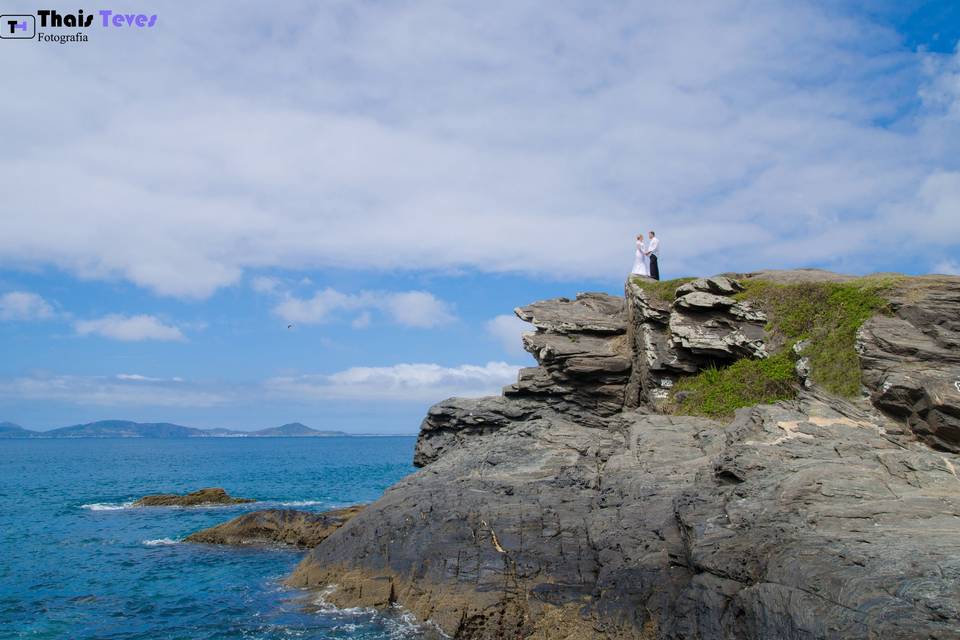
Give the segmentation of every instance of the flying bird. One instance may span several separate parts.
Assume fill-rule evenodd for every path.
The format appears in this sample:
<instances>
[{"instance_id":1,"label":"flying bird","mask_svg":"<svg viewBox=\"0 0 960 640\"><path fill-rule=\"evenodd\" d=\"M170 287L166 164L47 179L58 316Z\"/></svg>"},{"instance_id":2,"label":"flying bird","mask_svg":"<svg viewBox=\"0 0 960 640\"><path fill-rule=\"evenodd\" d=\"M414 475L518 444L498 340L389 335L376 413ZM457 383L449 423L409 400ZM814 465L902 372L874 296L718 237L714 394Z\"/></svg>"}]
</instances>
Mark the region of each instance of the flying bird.
<instances>
[{"instance_id":1,"label":"flying bird","mask_svg":"<svg viewBox=\"0 0 960 640\"><path fill-rule=\"evenodd\" d=\"M294 325L291 323L292 324L288 324L287 327L288 330L292 328L293 328Z\"/></svg>"}]
</instances>

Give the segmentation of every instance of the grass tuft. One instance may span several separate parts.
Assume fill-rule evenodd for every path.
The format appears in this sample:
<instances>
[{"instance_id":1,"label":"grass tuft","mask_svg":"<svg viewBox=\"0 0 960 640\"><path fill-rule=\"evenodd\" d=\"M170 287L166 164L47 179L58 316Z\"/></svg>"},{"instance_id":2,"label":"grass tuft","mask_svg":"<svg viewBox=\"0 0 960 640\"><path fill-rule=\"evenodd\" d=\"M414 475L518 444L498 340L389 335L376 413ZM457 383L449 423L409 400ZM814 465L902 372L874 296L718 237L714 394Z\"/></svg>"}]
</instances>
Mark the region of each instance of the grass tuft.
<instances>
[{"instance_id":1,"label":"grass tuft","mask_svg":"<svg viewBox=\"0 0 960 640\"><path fill-rule=\"evenodd\" d=\"M737 408L794 398L798 388L793 347L798 341L809 341L802 355L810 359L811 379L826 391L850 398L859 392L861 384L859 361L855 348L856 332L865 321L889 307L883 293L897 283L898 277L868 277L842 283L828 282L780 284L762 280L744 280L745 290L734 297L764 309L768 316L769 345L775 349L766 360L740 360L723 369L708 369L678 382L674 388L674 394L684 391L676 405L677 412L715 417L730 417Z\"/></svg>"},{"instance_id":2,"label":"grass tuft","mask_svg":"<svg viewBox=\"0 0 960 640\"><path fill-rule=\"evenodd\" d=\"M679 392L684 392L676 406L677 413L707 416L717 418L731 417L737 408L775 402L796 396L797 379L791 350L785 349L768 358L759 360L741 359L724 368L713 367L700 371L697 375L679 380L673 390L675 399Z\"/></svg>"},{"instance_id":3,"label":"grass tuft","mask_svg":"<svg viewBox=\"0 0 960 640\"><path fill-rule=\"evenodd\" d=\"M667 303L671 303L675 298L675 292L678 287L695 279L691 277L679 278L670 280L660 281L641 276L631 276L631 282L644 290L652 299Z\"/></svg>"}]
</instances>

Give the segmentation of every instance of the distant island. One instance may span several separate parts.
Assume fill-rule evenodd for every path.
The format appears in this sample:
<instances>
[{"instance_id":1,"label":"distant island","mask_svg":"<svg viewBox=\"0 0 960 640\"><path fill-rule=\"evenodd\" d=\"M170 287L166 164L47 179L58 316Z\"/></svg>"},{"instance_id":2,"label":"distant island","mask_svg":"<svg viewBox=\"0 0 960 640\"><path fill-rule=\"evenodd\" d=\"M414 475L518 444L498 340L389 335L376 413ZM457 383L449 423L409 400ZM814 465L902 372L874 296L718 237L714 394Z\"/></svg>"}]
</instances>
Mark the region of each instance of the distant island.
<instances>
[{"instance_id":1,"label":"distant island","mask_svg":"<svg viewBox=\"0 0 960 640\"><path fill-rule=\"evenodd\" d=\"M106 420L89 423L67 426L46 431L31 430L10 422L0 422L0 439L19 438L151 438L174 439L179 438L240 437L329 437L350 436L347 432L332 430L317 430L298 422L252 431L243 431L220 428L212 429L201 429L168 423L143 423L121 420Z\"/></svg>"}]
</instances>

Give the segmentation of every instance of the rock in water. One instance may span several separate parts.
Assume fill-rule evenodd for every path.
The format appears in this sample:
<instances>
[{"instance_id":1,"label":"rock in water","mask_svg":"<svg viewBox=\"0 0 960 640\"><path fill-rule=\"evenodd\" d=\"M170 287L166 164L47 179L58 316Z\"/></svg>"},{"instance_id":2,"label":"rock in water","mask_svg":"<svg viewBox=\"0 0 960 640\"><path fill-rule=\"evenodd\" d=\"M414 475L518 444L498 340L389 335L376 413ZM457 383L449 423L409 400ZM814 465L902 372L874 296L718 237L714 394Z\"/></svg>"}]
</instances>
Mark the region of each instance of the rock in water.
<instances>
[{"instance_id":1,"label":"rock in water","mask_svg":"<svg viewBox=\"0 0 960 640\"><path fill-rule=\"evenodd\" d=\"M252 499L231 497L223 488L205 488L185 495L169 494L155 494L145 496L134 502L134 506L196 506L214 504L235 504L256 502Z\"/></svg>"},{"instance_id":2,"label":"rock in water","mask_svg":"<svg viewBox=\"0 0 960 640\"><path fill-rule=\"evenodd\" d=\"M671 315L678 313L707 322L756 323L727 313L732 306L693 311L651 299L628 287L626 303L593 295L532 305L519 311L538 327L525 341L541 366L523 371L503 397L444 401L429 411L416 449L421 471L406 478L311 551L288 580L294 585L329 589L326 598L338 606L386 606L397 602L454 637L474 639L535 638L539 640L605 638L762 640L788 638L869 639L960 639L960 455L927 446L908 426L946 423L951 404L921 398L900 414L863 399L844 400L813 389L800 389L798 399L740 410L730 424L698 417L659 414L654 411L664 379L696 371L711 360L670 335ZM864 378L870 388L884 388L868 371L894 371L893 364L935 372L942 352L901 340L911 356L900 360L881 323L863 328ZM945 346L956 326L935 308L958 310L940 283L929 297L912 295L914 310L899 309L896 316L919 329L922 317L942 319L920 332ZM729 280L701 293L724 295L738 286Z\"/></svg>"},{"instance_id":3,"label":"rock in water","mask_svg":"<svg viewBox=\"0 0 960 640\"><path fill-rule=\"evenodd\" d=\"M353 506L321 513L279 509L272 509L247 513L222 524L196 532L185 538L187 542L234 545L257 544L280 544L312 549L362 510L364 506Z\"/></svg>"}]
</instances>

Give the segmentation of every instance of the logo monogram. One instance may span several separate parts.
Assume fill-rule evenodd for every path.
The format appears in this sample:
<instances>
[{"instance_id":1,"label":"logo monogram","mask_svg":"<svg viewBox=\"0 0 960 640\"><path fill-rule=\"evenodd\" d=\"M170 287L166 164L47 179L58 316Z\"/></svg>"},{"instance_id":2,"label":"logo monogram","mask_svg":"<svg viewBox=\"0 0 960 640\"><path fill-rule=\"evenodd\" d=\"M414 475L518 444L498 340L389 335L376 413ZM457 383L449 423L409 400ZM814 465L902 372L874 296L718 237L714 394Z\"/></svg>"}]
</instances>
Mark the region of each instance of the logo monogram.
<instances>
[{"instance_id":1,"label":"logo monogram","mask_svg":"<svg viewBox=\"0 0 960 640\"><path fill-rule=\"evenodd\" d=\"M0 38L7 39L33 39L35 35L35 16L31 15L0 15Z\"/></svg>"}]
</instances>

